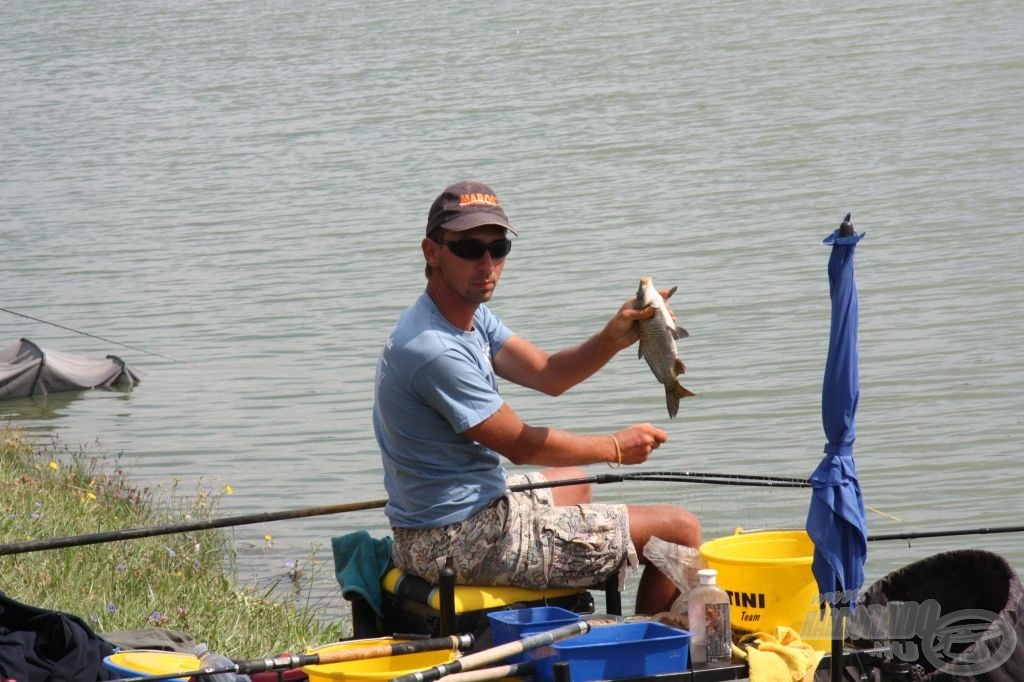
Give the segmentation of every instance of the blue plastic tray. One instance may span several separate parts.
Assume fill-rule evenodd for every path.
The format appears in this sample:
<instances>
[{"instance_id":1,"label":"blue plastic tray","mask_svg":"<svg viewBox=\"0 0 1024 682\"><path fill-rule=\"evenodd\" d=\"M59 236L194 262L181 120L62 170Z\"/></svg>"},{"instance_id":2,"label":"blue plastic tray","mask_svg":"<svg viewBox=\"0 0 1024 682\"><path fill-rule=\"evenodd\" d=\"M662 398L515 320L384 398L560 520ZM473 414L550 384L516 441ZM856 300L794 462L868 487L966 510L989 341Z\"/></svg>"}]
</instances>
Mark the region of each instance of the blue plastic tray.
<instances>
[{"instance_id":1,"label":"blue plastic tray","mask_svg":"<svg viewBox=\"0 0 1024 682\"><path fill-rule=\"evenodd\" d=\"M535 607L531 608L491 612L487 614L490 621L493 644L498 645L518 640L529 635L547 631L580 621L579 614L557 607ZM531 651L507 658L506 662L518 663L532 659Z\"/></svg>"},{"instance_id":2,"label":"blue plastic tray","mask_svg":"<svg viewBox=\"0 0 1024 682\"><path fill-rule=\"evenodd\" d=\"M596 626L590 632L564 640L536 651L533 657L537 666L535 676L541 682L552 682L554 664L563 661L568 662L571 682L584 682L683 672L688 669L690 632L655 622L636 622Z\"/></svg>"}]
</instances>

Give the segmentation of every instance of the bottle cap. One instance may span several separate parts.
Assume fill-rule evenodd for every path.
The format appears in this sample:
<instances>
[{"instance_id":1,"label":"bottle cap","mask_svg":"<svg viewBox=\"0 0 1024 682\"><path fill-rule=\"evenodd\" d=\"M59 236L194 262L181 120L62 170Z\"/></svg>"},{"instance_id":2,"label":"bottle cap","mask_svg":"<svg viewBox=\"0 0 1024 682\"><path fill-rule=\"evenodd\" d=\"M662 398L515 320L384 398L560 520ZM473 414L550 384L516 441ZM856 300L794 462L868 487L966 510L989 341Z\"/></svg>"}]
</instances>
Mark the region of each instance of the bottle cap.
<instances>
[{"instance_id":1,"label":"bottle cap","mask_svg":"<svg viewBox=\"0 0 1024 682\"><path fill-rule=\"evenodd\" d=\"M701 585L712 585L716 584L717 570L715 569L700 569L698 572L699 581Z\"/></svg>"}]
</instances>

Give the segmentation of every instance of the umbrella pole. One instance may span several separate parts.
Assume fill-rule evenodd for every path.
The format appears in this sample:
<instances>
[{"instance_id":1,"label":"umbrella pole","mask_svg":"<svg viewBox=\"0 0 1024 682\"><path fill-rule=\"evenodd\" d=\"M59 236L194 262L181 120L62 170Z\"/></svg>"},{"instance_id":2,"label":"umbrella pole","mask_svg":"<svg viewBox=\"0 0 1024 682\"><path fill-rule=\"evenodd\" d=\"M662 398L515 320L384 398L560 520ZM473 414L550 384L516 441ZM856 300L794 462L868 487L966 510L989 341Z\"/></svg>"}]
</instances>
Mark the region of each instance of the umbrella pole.
<instances>
[{"instance_id":1,"label":"umbrella pole","mask_svg":"<svg viewBox=\"0 0 1024 682\"><path fill-rule=\"evenodd\" d=\"M843 619L840 610L837 606L832 606L832 632L831 655L831 664L830 668L831 676L831 682L841 682L842 678L843 664Z\"/></svg>"}]
</instances>

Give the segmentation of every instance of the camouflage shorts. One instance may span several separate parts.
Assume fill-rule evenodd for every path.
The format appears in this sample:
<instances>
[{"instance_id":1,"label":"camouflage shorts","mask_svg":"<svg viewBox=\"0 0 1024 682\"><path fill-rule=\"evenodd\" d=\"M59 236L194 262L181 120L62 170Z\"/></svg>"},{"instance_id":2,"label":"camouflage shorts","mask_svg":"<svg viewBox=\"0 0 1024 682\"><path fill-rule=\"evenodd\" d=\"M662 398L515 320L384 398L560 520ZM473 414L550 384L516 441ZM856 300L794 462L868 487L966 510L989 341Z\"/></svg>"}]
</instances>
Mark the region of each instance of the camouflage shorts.
<instances>
[{"instance_id":1,"label":"camouflage shorts","mask_svg":"<svg viewBox=\"0 0 1024 682\"><path fill-rule=\"evenodd\" d=\"M448 557L452 558L458 584L513 585L528 587L588 587L599 583L622 567L631 548L626 505L591 504L587 505L553 506L550 488L506 494L468 520L436 528L394 528L393 558L397 567L435 582ZM541 473L509 475L508 485L545 481Z\"/></svg>"}]
</instances>

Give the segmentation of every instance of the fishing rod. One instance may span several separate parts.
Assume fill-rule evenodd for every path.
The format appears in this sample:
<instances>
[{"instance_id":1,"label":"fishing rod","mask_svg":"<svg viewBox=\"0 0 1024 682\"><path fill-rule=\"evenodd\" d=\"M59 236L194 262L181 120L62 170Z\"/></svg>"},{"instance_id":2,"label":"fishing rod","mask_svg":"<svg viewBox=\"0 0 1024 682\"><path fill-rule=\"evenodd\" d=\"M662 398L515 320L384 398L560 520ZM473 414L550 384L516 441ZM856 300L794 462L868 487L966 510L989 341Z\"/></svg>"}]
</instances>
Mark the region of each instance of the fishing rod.
<instances>
[{"instance_id":1,"label":"fishing rod","mask_svg":"<svg viewBox=\"0 0 1024 682\"><path fill-rule=\"evenodd\" d=\"M891 534L869 535L866 540L870 541L909 540L938 537L951 537L965 535L992 534L1019 532L1024 532L1024 525L1019 526L995 527L984 527L973 529L968 529L898 533Z\"/></svg>"},{"instance_id":2,"label":"fishing rod","mask_svg":"<svg viewBox=\"0 0 1024 682\"><path fill-rule=\"evenodd\" d=\"M231 673L249 675L263 672L285 670L299 667L379 658L416 653L449 650L466 650L473 646L474 636L469 634L402 642L385 643L355 648L345 648L301 655L287 654L272 658L237 661L219 666L212 665L205 668L184 672L180 671L163 674L124 678L120 682L154 682L165 680Z\"/></svg>"},{"instance_id":3,"label":"fishing rod","mask_svg":"<svg viewBox=\"0 0 1024 682\"><path fill-rule=\"evenodd\" d=\"M480 668L468 671L450 674L445 677L446 682L482 682L490 680L500 680L512 678L525 678L534 674L536 666L532 660L503 664L494 667ZM556 672L559 663L554 663ZM569 665L564 662L560 665ZM556 673L555 680L559 679Z\"/></svg>"},{"instance_id":4,"label":"fishing rod","mask_svg":"<svg viewBox=\"0 0 1024 682\"><path fill-rule=\"evenodd\" d=\"M239 525L247 525L275 521L374 509L384 507L388 500L377 500L364 502L331 505L274 512L256 513L203 521L189 522L89 534L0 545L0 556L46 550L95 544L147 537L213 529Z\"/></svg>"},{"instance_id":5,"label":"fishing rod","mask_svg":"<svg viewBox=\"0 0 1024 682\"><path fill-rule=\"evenodd\" d=\"M653 471L629 473L624 475L624 480L636 480L677 481L726 485L740 485L762 487L806 488L812 487L810 480L806 478L774 476L768 475L708 473L692 472Z\"/></svg>"},{"instance_id":6,"label":"fishing rod","mask_svg":"<svg viewBox=\"0 0 1024 682\"><path fill-rule=\"evenodd\" d=\"M616 474L599 474L594 476L509 486L515 492L526 490L589 483L601 484L630 481L655 481L701 483L723 485L735 485L759 487L803 488L813 487L808 479L762 475L730 474L662 471Z\"/></svg>"},{"instance_id":7,"label":"fishing rod","mask_svg":"<svg viewBox=\"0 0 1024 682\"><path fill-rule=\"evenodd\" d=\"M408 673L391 679L390 682L434 682L448 675L475 670L518 654L545 646L581 634L585 634L591 630L591 624L587 621L582 620L577 622L561 626L550 630L529 634L521 639L502 644L458 658L448 663L442 663L429 669Z\"/></svg>"},{"instance_id":8,"label":"fishing rod","mask_svg":"<svg viewBox=\"0 0 1024 682\"><path fill-rule=\"evenodd\" d=\"M368 510L385 507L387 499L370 501L338 504L273 512L262 512L207 520L95 533L83 535L27 541L0 545L0 556L158 536L285 520ZM630 481L660 481L779 487L791 487L801 480L761 476L746 476L739 474L702 474L666 471L662 472L642 472L619 474L600 474L589 477L519 484L509 487L513 492L590 483L603 484Z\"/></svg>"},{"instance_id":9,"label":"fishing rod","mask_svg":"<svg viewBox=\"0 0 1024 682\"><path fill-rule=\"evenodd\" d=\"M126 348L152 356L159 357L174 362L188 365L188 362L158 353L152 352L130 345L78 330L12 310L0 307L0 311L59 328L68 331Z\"/></svg>"}]
</instances>

